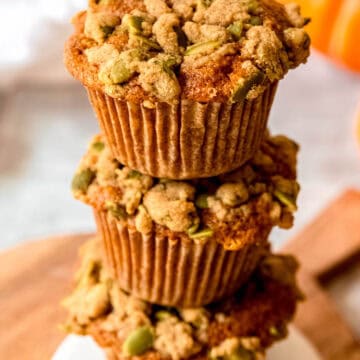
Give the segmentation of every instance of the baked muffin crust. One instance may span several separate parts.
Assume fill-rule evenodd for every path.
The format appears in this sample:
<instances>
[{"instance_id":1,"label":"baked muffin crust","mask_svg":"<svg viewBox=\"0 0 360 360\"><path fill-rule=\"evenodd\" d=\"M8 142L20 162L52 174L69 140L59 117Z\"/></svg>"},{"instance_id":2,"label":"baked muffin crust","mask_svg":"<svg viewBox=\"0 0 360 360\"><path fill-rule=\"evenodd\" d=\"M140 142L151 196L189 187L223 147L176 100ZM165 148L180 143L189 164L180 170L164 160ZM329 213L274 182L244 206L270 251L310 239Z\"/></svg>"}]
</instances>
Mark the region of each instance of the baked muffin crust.
<instances>
[{"instance_id":1,"label":"baked muffin crust","mask_svg":"<svg viewBox=\"0 0 360 360\"><path fill-rule=\"evenodd\" d=\"M250 161L235 171L212 178L182 181L155 178L138 172L122 165L114 159L102 136L94 137L73 179L73 193L76 198L92 206L98 211L104 211L120 222L124 221L130 226L145 235L157 232L179 240L205 241L213 237L227 249L235 250L241 248L246 243L251 243L267 235L271 228L276 225L286 229L292 226L299 186L296 180L296 155L299 147L291 140L283 136L267 136L260 149Z\"/></svg>"},{"instance_id":2,"label":"baked muffin crust","mask_svg":"<svg viewBox=\"0 0 360 360\"><path fill-rule=\"evenodd\" d=\"M182 99L204 102L212 101L221 102L236 102L257 97L270 83L281 79L289 69L297 67L301 63L305 62L309 54L310 39L302 27L309 21L300 16L299 7L292 5L284 6L273 0L146 0L112 1L90 1L88 10L80 13L74 18L75 33L67 42L65 50L65 62L71 74L89 88L103 91L112 97L136 102L149 101L177 102Z\"/></svg>"},{"instance_id":3,"label":"baked muffin crust","mask_svg":"<svg viewBox=\"0 0 360 360\"><path fill-rule=\"evenodd\" d=\"M108 275L102 261L100 246L97 240L91 240L82 250L82 266L77 274L75 290L63 303L70 313L64 328L69 332L93 336L102 347L109 349L115 358L122 359L135 358L139 360L160 359L176 360L189 359L222 359L241 354L255 360L262 360L266 349L273 343L285 337L287 333L287 323L292 319L298 301L302 296L296 285L295 274L298 266L296 261L292 256L265 254L257 269L247 284L235 295L221 302L200 308L172 308L159 306L137 299L121 290L113 279Z\"/></svg>"}]
</instances>

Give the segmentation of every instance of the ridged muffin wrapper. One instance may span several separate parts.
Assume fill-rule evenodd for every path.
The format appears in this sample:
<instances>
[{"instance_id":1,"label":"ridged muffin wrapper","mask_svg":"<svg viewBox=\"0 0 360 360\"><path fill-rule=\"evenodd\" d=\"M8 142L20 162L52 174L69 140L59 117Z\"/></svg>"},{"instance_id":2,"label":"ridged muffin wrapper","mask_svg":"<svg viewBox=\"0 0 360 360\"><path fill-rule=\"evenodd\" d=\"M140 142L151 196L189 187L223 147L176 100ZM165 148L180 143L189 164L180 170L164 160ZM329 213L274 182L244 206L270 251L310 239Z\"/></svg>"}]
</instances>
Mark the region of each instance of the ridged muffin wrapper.
<instances>
[{"instance_id":1,"label":"ridged muffin wrapper","mask_svg":"<svg viewBox=\"0 0 360 360\"><path fill-rule=\"evenodd\" d=\"M246 282L255 269L267 246L267 237L268 233L254 244L244 245L241 250L235 251L224 250L223 246L213 239L203 242L172 240L162 234L145 235L128 226L126 221L122 222L118 221L105 211L94 211L98 229L104 244L107 265L111 273L117 280L121 288L135 296L149 302L168 306L187 307L193 307L202 306L224 298L233 294Z\"/></svg>"},{"instance_id":2,"label":"ridged muffin wrapper","mask_svg":"<svg viewBox=\"0 0 360 360\"><path fill-rule=\"evenodd\" d=\"M98 90L87 89L89 97L98 119L103 132L114 156L119 162L142 173L161 178L178 179L209 177L228 172L237 168L253 156L259 147L265 132L268 118L278 82L274 82L260 95L255 99L232 104L210 103L202 103L185 100L181 100L178 104L156 103L154 109L149 109L141 103L128 102L113 98Z\"/></svg>"}]
</instances>

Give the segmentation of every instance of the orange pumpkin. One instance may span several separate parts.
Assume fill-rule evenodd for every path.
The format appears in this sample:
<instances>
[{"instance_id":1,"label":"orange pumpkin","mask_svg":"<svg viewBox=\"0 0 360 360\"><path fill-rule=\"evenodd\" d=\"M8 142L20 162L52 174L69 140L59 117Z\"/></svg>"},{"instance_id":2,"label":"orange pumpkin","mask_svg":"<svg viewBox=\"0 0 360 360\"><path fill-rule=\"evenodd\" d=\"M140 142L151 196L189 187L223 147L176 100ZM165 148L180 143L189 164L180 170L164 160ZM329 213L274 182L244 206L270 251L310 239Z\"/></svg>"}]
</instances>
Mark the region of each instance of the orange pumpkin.
<instances>
[{"instance_id":1,"label":"orange pumpkin","mask_svg":"<svg viewBox=\"0 0 360 360\"><path fill-rule=\"evenodd\" d=\"M303 16L310 16L312 20L308 27L308 31L311 37L313 47L331 58L337 62L346 66L352 69L360 72L360 0L297 0L301 7ZM292 0L279 0L284 3L295 2Z\"/></svg>"}]
</instances>

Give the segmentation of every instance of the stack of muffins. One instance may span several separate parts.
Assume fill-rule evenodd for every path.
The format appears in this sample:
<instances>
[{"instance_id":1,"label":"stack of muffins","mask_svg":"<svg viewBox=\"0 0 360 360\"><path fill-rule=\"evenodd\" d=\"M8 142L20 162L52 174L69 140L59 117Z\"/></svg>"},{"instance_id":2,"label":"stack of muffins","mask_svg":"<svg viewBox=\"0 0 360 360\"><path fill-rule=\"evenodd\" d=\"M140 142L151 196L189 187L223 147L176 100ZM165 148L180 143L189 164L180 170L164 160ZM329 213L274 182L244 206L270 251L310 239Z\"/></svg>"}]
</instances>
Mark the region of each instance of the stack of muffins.
<instances>
[{"instance_id":1,"label":"stack of muffins","mask_svg":"<svg viewBox=\"0 0 360 360\"><path fill-rule=\"evenodd\" d=\"M85 86L103 132L94 137L73 179L72 186L74 197L93 207L99 235L84 247L75 290L64 302L70 313L65 328L71 332L91 335L104 348L111 359L263 359L266 349L274 342L285 337L287 325L294 315L297 301L301 298L295 279L297 264L293 257L272 254L267 240L273 226L291 228L299 186L296 180L297 143L283 136L271 136L266 125L278 82L289 70L306 61L309 54L310 39L302 27L308 22L300 14L297 5L283 6L272 0L91 0L87 11L79 13L73 20L75 31L66 44L65 61L70 73Z\"/></svg>"}]
</instances>

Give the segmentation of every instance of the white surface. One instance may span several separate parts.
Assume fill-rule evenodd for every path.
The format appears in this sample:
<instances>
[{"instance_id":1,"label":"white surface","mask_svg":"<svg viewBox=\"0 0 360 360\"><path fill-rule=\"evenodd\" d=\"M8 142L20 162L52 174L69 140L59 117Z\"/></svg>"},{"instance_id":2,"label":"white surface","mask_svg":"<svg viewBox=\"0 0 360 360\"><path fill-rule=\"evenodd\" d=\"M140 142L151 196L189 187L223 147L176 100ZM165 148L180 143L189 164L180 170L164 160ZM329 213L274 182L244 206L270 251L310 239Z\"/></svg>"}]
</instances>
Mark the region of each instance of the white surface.
<instances>
[{"instance_id":1,"label":"white surface","mask_svg":"<svg viewBox=\"0 0 360 360\"><path fill-rule=\"evenodd\" d=\"M267 360L320 360L319 356L312 346L300 332L293 328L291 328L289 338L277 344L270 349L267 355ZM106 358L102 351L90 337L83 337L71 335L65 339L56 352L51 360L77 360L81 359L92 360L105 360Z\"/></svg>"},{"instance_id":2,"label":"white surface","mask_svg":"<svg viewBox=\"0 0 360 360\"><path fill-rule=\"evenodd\" d=\"M83 337L78 336L74 335L68 335L65 339L61 344L52 358L52 360L77 360L81 359L92 360L106 360L105 354L89 336Z\"/></svg>"}]
</instances>

